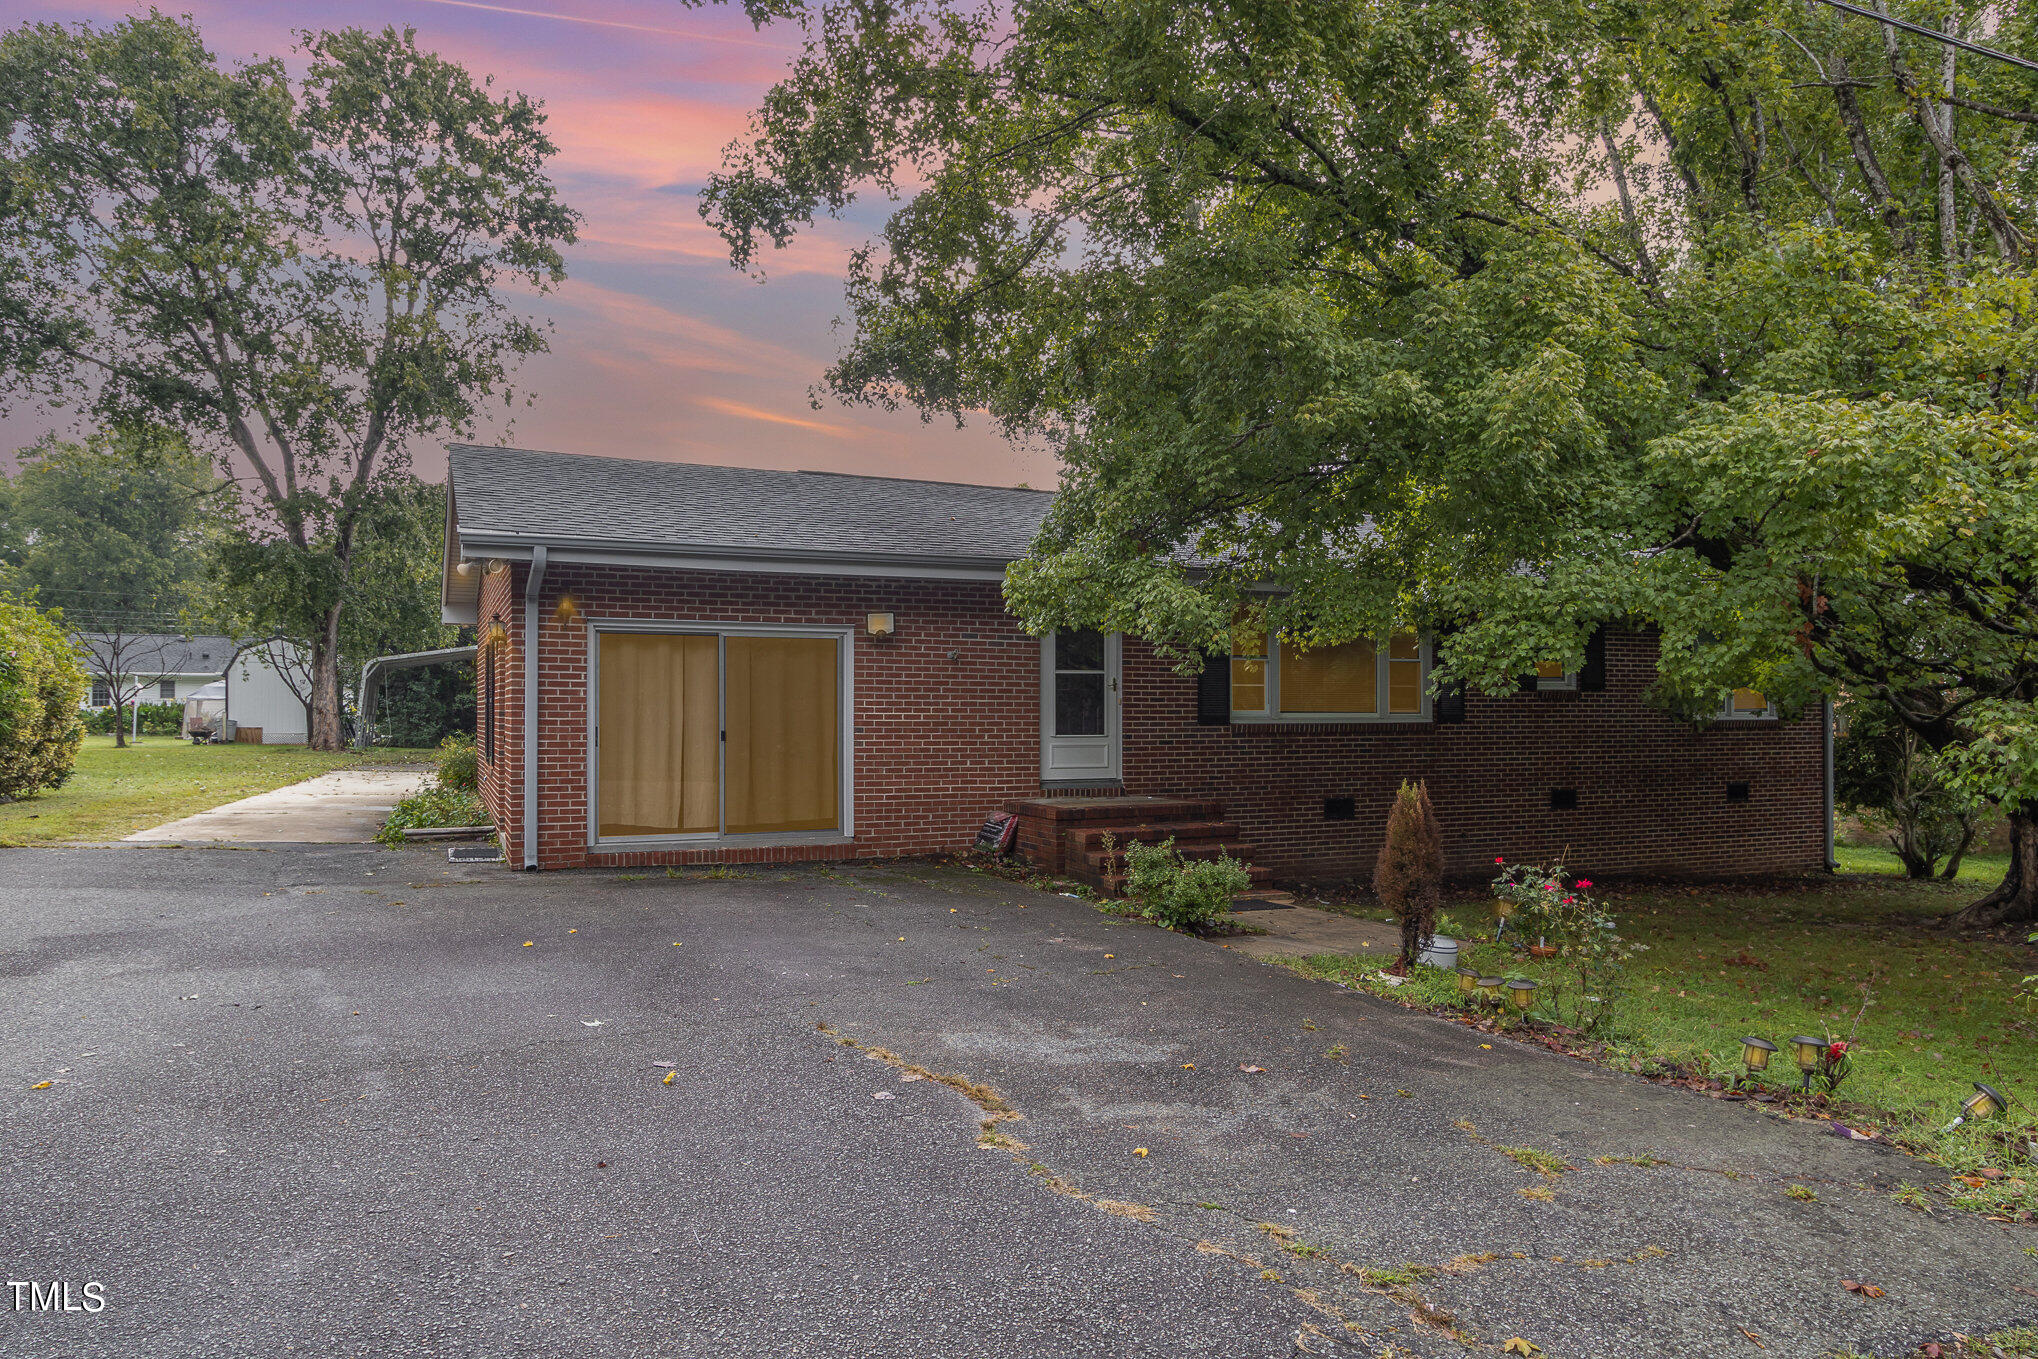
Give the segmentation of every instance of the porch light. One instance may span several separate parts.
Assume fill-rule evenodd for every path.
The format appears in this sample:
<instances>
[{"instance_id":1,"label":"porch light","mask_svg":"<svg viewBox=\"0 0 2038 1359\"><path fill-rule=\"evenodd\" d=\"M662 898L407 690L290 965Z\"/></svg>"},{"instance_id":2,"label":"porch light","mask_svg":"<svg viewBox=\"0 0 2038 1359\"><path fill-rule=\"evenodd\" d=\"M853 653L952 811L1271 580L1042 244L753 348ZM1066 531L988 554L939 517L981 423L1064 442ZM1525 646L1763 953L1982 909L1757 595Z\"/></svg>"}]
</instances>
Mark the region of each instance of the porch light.
<instances>
[{"instance_id":1,"label":"porch light","mask_svg":"<svg viewBox=\"0 0 2038 1359\"><path fill-rule=\"evenodd\" d=\"M1515 978L1507 981L1508 1001L1513 1010L1524 1015L1531 1009L1539 983L1529 979Z\"/></svg>"},{"instance_id":2,"label":"porch light","mask_svg":"<svg viewBox=\"0 0 2038 1359\"><path fill-rule=\"evenodd\" d=\"M1744 1064L1751 1075L1755 1075L1767 1069L1771 1057L1777 1050L1776 1045L1768 1040L1756 1037L1749 1037L1742 1040L1742 1055Z\"/></svg>"},{"instance_id":3,"label":"porch light","mask_svg":"<svg viewBox=\"0 0 2038 1359\"><path fill-rule=\"evenodd\" d=\"M894 635L896 628L895 614L891 612L869 612L866 617L866 631L872 638L886 638Z\"/></svg>"},{"instance_id":4,"label":"porch light","mask_svg":"<svg viewBox=\"0 0 2038 1359\"><path fill-rule=\"evenodd\" d=\"M1462 997L1469 998L1478 989L1481 979L1477 970L1467 967L1459 967L1456 972L1458 993Z\"/></svg>"},{"instance_id":5,"label":"porch light","mask_svg":"<svg viewBox=\"0 0 2038 1359\"><path fill-rule=\"evenodd\" d=\"M471 577L474 571L474 563L470 560L462 560L456 564L454 570L456 575L464 579Z\"/></svg>"},{"instance_id":6,"label":"porch light","mask_svg":"<svg viewBox=\"0 0 2038 1359\"><path fill-rule=\"evenodd\" d=\"M577 600L570 594L562 594L555 609L555 618L562 626L582 616Z\"/></svg>"},{"instance_id":7,"label":"porch light","mask_svg":"<svg viewBox=\"0 0 2038 1359\"><path fill-rule=\"evenodd\" d=\"M1481 1000L1489 1006L1498 1007L1501 1002L1501 991L1504 979L1497 976L1483 976L1478 979L1477 985Z\"/></svg>"}]
</instances>

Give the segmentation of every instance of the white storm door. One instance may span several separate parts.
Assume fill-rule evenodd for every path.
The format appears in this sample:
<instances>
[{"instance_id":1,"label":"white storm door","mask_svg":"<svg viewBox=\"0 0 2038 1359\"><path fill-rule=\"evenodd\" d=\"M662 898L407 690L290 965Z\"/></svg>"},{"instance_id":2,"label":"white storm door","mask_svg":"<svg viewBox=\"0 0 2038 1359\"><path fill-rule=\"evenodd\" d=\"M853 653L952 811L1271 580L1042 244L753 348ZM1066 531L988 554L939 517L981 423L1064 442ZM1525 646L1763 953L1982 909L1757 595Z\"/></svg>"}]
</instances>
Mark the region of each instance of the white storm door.
<instances>
[{"instance_id":1,"label":"white storm door","mask_svg":"<svg viewBox=\"0 0 2038 1359\"><path fill-rule=\"evenodd\" d=\"M1120 749L1121 636L1083 629L1059 631L1042 638L1042 782L1115 782L1121 778Z\"/></svg>"}]
</instances>

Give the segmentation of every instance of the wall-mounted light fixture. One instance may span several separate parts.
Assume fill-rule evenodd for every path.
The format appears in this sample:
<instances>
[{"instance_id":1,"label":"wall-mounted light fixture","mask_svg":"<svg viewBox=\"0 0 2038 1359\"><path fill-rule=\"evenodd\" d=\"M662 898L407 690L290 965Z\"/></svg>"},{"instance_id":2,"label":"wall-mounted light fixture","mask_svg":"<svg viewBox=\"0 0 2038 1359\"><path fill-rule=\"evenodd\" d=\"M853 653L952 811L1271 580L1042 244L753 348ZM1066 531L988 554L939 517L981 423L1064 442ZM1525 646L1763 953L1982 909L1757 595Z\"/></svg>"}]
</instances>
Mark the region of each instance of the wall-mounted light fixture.
<instances>
[{"instance_id":1,"label":"wall-mounted light fixture","mask_svg":"<svg viewBox=\"0 0 2038 1359\"><path fill-rule=\"evenodd\" d=\"M571 594L562 594L555 608L555 618L559 624L565 625L581 617L581 611L576 599Z\"/></svg>"},{"instance_id":2,"label":"wall-mounted light fixture","mask_svg":"<svg viewBox=\"0 0 2038 1359\"><path fill-rule=\"evenodd\" d=\"M463 579L469 578L474 574L475 566L471 560L462 560L456 564L454 569L456 575Z\"/></svg>"},{"instance_id":3,"label":"wall-mounted light fixture","mask_svg":"<svg viewBox=\"0 0 2038 1359\"><path fill-rule=\"evenodd\" d=\"M894 635L896 628L895 614L891 612L869 612L866 617L866 631L872 638L886 638Z\"/></svg>"}]
</instances>

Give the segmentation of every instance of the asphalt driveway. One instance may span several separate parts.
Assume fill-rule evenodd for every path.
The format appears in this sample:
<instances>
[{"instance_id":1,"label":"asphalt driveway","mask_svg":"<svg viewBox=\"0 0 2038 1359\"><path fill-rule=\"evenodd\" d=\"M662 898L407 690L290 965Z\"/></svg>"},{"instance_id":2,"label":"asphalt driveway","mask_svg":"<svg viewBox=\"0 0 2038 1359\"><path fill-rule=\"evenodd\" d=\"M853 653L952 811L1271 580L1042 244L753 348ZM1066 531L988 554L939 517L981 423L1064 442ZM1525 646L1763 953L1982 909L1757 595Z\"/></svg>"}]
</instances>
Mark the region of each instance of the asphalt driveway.
<instances>
[{"instance_id":1,"label":"asphalt driveway","mask_svg":"<svg viewBox=\"0 0 2038 1359\"><path fill-rule=\"evenodd\" d=\"M1112 920L1081 903L938 867L775 871L719 880L457 869L435 852L354 847L137 847L12 851L0 859L0 1124L9 1182L0 1245L8 1280L101 1284L104 1310L0 1317L0 1352L12 1356L450 1355L903 1356L1489 1354L1517 1335L1553 1356L1906 1354L1921 1340L2038 1321L2038 1233L1903 1207L1890 1191L1934 1174L1891 1153L1514 1045L1284 972L1214 945ZM1499 1148L1541 1151L1574 1168L1548 1178ZM1400 1270L1399 1297L1364 1285L1365 1270ZM1842 1277L1880 1285L1881 1299L1846 1292ZM922 1072L979 1083L970 1097Z\"/></svg>"}]
</instances>

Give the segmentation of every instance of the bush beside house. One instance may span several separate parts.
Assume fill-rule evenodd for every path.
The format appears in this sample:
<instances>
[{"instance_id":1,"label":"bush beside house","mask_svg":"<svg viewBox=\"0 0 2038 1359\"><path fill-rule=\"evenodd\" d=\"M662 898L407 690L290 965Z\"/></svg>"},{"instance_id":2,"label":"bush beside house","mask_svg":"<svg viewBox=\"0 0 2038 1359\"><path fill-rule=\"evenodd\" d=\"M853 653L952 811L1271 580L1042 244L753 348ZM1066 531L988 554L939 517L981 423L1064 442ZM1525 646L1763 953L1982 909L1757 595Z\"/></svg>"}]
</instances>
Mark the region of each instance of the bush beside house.
<instances>
[{"instance_id":1,"label":"bush beside house","mask_svg":"<svg viewBox=\"0 0 2038 1359\"><path fill-rule=\"evenodd\" d=\"M9 596L0 596L0 798L16 799L61 786L70 775L84 734L79 709L88 687L87 673L58 621Z\"/></svg>"}]
</instances>

